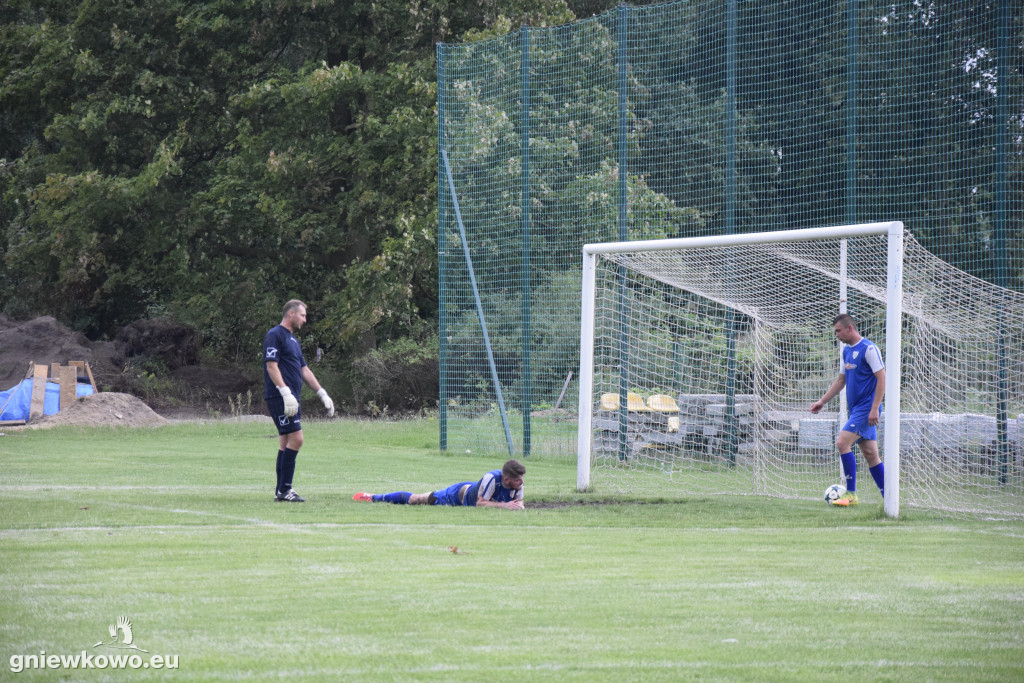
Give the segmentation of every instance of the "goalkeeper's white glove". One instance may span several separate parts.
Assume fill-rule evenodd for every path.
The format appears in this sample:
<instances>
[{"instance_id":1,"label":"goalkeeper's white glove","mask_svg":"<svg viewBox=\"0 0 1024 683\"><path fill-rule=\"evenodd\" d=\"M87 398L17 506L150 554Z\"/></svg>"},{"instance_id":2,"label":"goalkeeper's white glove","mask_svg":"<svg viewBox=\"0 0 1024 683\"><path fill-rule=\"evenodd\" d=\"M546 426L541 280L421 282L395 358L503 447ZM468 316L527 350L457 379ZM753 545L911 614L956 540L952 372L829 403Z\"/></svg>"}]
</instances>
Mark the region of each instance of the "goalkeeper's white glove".
<instances>
[{"instance_id":1,"label":"goalkeeper's white glove","mask_svg":"<svg viewBox=\"0 0 1024 683\"><path fill-rule=\"evenodd\" d=\"M288 386L279 386L278 389L284 401L284 415L290 417L297 414L299 407L298 401L292 393Z\"/></svg>"},{"instance_id":2,"label":"goalkeeper's white glove","mask_svg":"<svg viewBox=\"0 0 1024 683\"><path fill-rule=\"evenodd\" d=\"M324 388L320 388L317 393L324 405L327 411L329 417L333 417L335 411L333 402Z\"/></svg>"}]
</instances>

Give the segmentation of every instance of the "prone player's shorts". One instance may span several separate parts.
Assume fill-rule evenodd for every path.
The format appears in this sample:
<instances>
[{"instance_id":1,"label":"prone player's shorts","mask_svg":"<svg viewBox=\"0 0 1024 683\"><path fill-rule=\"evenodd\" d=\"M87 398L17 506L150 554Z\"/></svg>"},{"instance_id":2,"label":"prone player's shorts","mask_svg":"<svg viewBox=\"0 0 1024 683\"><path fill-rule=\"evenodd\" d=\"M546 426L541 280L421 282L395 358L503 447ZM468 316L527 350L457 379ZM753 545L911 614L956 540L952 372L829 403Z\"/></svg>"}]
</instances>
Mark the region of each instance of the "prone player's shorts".
<instances>
[{"instance_id":1,"label":"prone player's shorts","mask_svg":"<svg viewBox=\"0 0 1024 683\"><path fill-rule=\"evenodd\" d=\"M860 440L877 441L877 430L876 426L869 425L868 420L870 409L870 405L862 408L856 408L851 412L848 420L842 428L843 431L854 433L860 436ZM879 411L881 415L882 408L880 405Z\"/></svg>"},{"instance_id":2,"label":"prone player's shorts","mask_svg":"<svg viewBox=\"0 0 1024 683\"><path fill-rule=\"evenodd\" d=\"M301 421L301 406L295 416L288 417L284 413L284 401L281 396L265 398L269 414L274 421L278 431L279 435L285 435L302 430Z\"/></svg>"},{"instance_id":3,"label":"prone player's shorts","mask_svg":"<svg viewBox=\"0 0 1024 683\"><path fill-rule=\"evenodd\" d=\"M460 491L464 486L467 487L473 484L473 482L460 482L443 489L432 492L431 497L433 505L462 506L463 502L459 495Z\"/></svg>"}]
</instances>

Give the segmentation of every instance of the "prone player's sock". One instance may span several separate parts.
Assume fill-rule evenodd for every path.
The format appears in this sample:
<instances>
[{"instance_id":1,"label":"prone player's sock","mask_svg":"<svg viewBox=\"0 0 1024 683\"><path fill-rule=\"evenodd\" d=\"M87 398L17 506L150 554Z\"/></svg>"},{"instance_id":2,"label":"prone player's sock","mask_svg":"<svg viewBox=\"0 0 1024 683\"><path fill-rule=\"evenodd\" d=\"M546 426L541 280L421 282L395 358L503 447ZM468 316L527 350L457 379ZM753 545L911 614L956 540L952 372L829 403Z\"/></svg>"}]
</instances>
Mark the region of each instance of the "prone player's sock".
<instances>
[{"instance_id":1,"label":"prone player's sock","mask_svg":"<svg viewBox=\"0 0 1024 683\"><path fill-rule=\"evenodd\" d=\"M375 494L372 496L373 502L384 502L396 504L408 504L412 492L398 491L396 492L381 494Z\"/></svg>"},{"instance_id":2,"label":"prone player's sock","mask_svg":"<svg viewBox=\"0 0 1024 683\"><path fill-rule=\"evenodd\" d=\"M869 468L869 471L878 487L884 499L884 463L880 462L878 464Z\"/></svg>"},{"instance_id":3,"label":"prone player's sock","mask_svg":"<svg viewBox=\"0 0 1024 683\"><path fill-rule=\"evenodd\" d=\"M282 493L286 493L292 486L298 451L293 449L286 448L283 452L282 461L282 472L281 476L280 489Z\"/></svg>"},{"instance_id":4,"label":"prone player's sock","mask_svg":"<svg viewBox=\"0 0 1024 683\"><path fill-rule=\"evenodd\" d=\"M841 460L845 477L845 486L848 492L852 493L856 492L856 474L857 466L856 459L851 451L840 455Z\"/></svg>"}]
</instances>

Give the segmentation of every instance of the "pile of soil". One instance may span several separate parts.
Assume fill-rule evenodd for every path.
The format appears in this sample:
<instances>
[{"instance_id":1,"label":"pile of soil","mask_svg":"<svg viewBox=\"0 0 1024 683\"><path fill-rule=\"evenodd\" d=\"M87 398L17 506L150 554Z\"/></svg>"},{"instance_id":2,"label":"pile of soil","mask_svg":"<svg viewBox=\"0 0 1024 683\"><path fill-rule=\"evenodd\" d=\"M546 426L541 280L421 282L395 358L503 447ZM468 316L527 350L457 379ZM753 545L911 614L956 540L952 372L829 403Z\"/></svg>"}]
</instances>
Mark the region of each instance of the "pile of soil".
<instances>
[{"instance_id":1,"label":"pile of soil","mask_svg":"<svg viewBox=\"0 0 1024 683\"><path fill-rule=\"evenodd\" d=\"M64 364L72 360L88 361L98 385L111 384L119 372L115 357L117 353L113 342L91 342L84 334L71 330L50 316L44 316L25 322L14 322L0 315L0 390L6 390L17 384L26 377L31 363L50 365L54 363Z\"/></svg>"},{"instance_id":2,"label":"pile of soil","mask_svg":"<svg viewBox=\"0 0 1024 683\"><path fill-rule=\"evenodd\" d=\"M84 426L103 426L152 427L170 424L170 421L160 416L138 398L127 394L115 392L102 392L80 398L57 413L32 420L25 427L41 429L67 425Z\"/></svg>"},{"instance_id":3,"label":"pile of soil","mask_svg":"<svg viewBox=\"0 0 1024 683\"><path fill-rule=\"evenodd\" d=\"M82 399L56 414L31 421L33 426L54 426L58 424L150 426L167 422L158 413L178 419L208 418L212 411L229 414L232 400L238 406L240 396L253 396L255 405L262 407L262 377L256 372L246 373L233 368L211 367L200 363L195 330L167 318L137 321L124 327L113 341L91 341L84 334L72 330L49 315L18 323L0 315L0 391L12 388L27 376L31 364L65 364L69 361L89 362L99 393ZM147 372L158 377L166 391L155 397L150 386L143 386Z\"/></svg>"}]
</instances>

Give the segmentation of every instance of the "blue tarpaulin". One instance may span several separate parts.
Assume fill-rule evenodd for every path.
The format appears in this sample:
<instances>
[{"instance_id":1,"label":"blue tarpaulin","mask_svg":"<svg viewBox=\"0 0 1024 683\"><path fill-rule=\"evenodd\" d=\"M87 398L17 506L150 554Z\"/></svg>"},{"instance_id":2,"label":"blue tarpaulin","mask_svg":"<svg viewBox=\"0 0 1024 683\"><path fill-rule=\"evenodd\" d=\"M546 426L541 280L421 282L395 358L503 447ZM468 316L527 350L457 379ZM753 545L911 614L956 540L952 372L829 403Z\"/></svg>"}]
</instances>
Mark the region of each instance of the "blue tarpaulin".
<instances>
[{"instance_id":1,"label":"blue tarpaulin","mask_svg":"<svg viewBox=\"0 0 1024 683\"><path fill-rule=\"evenodd\" d=\"M28 378L9 390L0 392L0 406L3 406L3 411L0 415L0 420L29 420L30 408L33 385L33 378ZM60 411L59 384L55 382L46 382L43 415L52 415ZM83 397L94 393L92 385L79 383L77 387L77 397Z\"/></svg>"}]
</instances>

